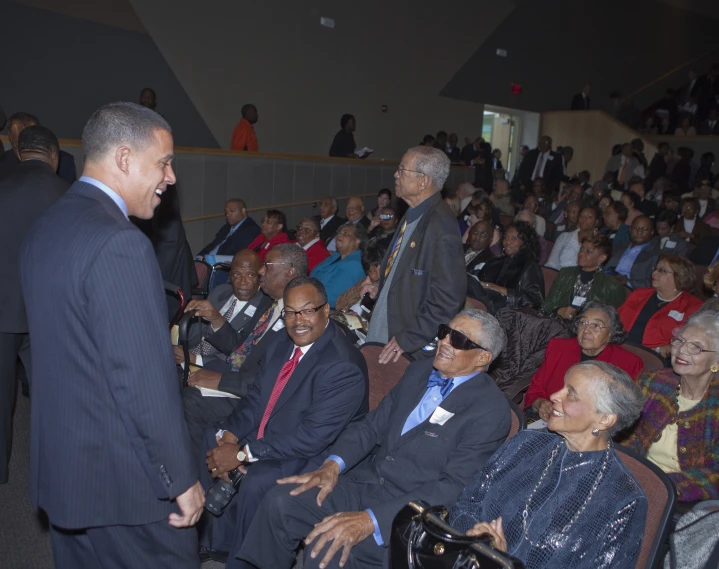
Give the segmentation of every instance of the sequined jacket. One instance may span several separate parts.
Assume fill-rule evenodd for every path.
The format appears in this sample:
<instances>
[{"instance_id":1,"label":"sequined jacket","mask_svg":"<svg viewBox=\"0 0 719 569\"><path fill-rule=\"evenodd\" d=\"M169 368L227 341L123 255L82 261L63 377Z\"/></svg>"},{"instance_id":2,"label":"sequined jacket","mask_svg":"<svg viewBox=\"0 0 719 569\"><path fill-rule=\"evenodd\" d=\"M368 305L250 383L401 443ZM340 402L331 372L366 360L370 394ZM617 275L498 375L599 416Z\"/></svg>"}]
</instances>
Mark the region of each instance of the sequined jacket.
<instances>
[{"instance_id":1,"label":"sequined jacket","mask_svg":"<svg viewBox=\"0 0 719 569\"><path fill-rule=\"evenodd\" d=\"M492 457L472 483L466 487L450 514L450 523L463 534L481 520L488 522L502 517L508 553L523 561L527 569L627 569L634 568L642 540L647 510L647 497L613 450L580 453L570 451L560 436L544 431L524 430L508 440ZM526 529L523 515L525 508L527 512ZM557 453L553 461L549 459L556 448ZM600 473L601 478L593 490Z\"/></svg>"},{"instance_id":2,"label":"sequined jacket","mask_svg":"<svg viewBox=\"0 0 719 569\"><path fill-rule=\"evenodd\" d=\"M679 500L688 502L700 500L719 499L719 381L715 378L710 385L702 401L693 408L678 415L678 461L682 472L668 473L676 487ZM666 369L656 372L645 372L640 375L638 381L647 400L637 424L627 440L620 441L645 457L652 444L660 439L663 430L673 419L678 409L676 397L676 388L680 378L671 369Z\"/></svg>"}]
</instances>

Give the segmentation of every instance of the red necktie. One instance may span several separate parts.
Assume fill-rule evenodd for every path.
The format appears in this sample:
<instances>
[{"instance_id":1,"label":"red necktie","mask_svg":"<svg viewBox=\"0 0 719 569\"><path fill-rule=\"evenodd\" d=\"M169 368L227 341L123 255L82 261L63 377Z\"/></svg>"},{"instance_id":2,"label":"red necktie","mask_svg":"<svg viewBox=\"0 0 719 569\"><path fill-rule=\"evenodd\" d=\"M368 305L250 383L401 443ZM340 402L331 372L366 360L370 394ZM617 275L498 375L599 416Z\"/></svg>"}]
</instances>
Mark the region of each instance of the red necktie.
<instances>
[{"instance_id":1,"label":"red necktie","mask_svg":"<svg viewBox=\"0 0 719 569\"><path fill-rule=\"evenodd\" d=\"M295 350L291 359L286 362L281 369L272 391L266 408L263 415L258 431L257 439L259 440L263 438L266 425L280 396L288 381L297 366L302 355L302 350L298 347Z\"/></svg>"}]
</instances>

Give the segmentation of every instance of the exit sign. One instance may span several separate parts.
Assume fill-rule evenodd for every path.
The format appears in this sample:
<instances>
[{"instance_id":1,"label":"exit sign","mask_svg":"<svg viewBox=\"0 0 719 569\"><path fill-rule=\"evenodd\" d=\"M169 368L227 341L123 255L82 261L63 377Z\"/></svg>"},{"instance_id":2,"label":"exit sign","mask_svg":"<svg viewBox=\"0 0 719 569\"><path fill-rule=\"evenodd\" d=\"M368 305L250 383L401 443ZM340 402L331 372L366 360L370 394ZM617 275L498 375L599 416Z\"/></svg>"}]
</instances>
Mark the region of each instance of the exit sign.
<instances>
[{"instance_id":1,"label":"exit sign","mask_svg":"<svg viewBox=\"0 0 719 569\"><path fill-rule=\"evenodd\" d=\"M520 84L516 84L512 83L511 86L511 93L517 95L521 94L522 92L522 87Z\"/></svg>"}]
</instances>

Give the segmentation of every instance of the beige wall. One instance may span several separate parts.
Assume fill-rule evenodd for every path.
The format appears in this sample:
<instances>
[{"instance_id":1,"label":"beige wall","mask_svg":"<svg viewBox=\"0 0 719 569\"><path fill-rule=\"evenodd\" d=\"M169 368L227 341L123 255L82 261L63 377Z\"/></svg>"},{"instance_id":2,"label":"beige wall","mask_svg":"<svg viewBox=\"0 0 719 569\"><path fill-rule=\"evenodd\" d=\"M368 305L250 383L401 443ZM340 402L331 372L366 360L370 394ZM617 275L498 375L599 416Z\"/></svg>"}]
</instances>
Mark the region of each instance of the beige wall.
<instances>
[{"instance_id":1,"label":"beige wall","mask_svg":"<svg viewBox=\"0 0 719 569\"><path fill-rule=\"evenodd\" d=\"M514 1L495 3L484 0L444 4L428 0L409 2L364 1L351 3L320 0L310 5L305 2L241 2L218 0L209 7L190 0L175 0L170 11L162 0L131 0L136 12L220 144L227 147L243 103L254 102L261 114L256 128L261 151L287 152L326 156L342 113L353 113L357 119L356 144L375 148L375 158L399 159L405 149L418 143L424 134L444 130L473 138L481 132L483 104L443 98L438 94L462 64L514 7ZM320 16L335 18L336 28L328 29L319 25ZM388 105L388 113L381 113L381 105Z\"/></svg>"},{"instance_id":2,"label":"beige wall","mask_svg":"<svg viewBox=\"0 0 719 569\"><path fill-rule=\"evenodd\" d=\"M656 151L656 144L602 111L554 111L542 113L540 134L552 137L554 147L569 145L574 148L574 157L569 166L567 175L572 176L583 170L590 171L592 183L603 177L606 163L611 156L612 145L629 141L635 138L641 138L645 145L644 153L650 161Z\"/></svg>"}]
</instances>

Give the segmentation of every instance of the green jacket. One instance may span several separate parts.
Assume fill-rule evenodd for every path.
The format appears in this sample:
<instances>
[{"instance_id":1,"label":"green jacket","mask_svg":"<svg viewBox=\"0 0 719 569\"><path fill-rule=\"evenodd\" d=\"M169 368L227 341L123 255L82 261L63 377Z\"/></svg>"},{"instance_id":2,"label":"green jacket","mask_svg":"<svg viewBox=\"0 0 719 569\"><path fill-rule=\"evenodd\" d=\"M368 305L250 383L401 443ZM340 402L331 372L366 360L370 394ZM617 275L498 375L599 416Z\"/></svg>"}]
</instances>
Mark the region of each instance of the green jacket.
<instances>
[{"instance_id":1,"label":"green jacket","mask_svg":"<svg viewBox=\"0 0 719 569\"><path fill-rule=\"evenodd\" d=\"M564 268L560 270L543 304L543 311L552 312L562 307L570 305L574 285L581 268L577 266ZM593 284L588 296L588 300L596 301L616 307L620 306L624 301L627 294L626 287L617 281L614 277L599 272L595 275Z\"/></svg>"}]
</instances>

